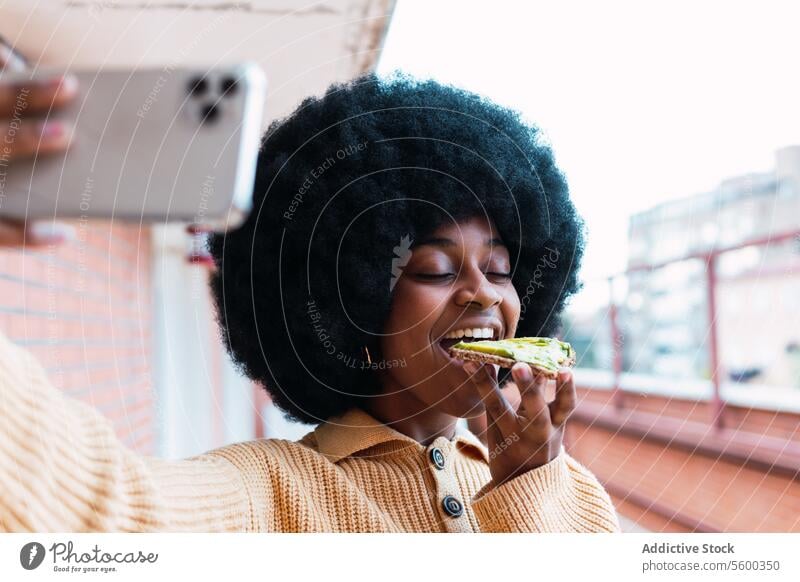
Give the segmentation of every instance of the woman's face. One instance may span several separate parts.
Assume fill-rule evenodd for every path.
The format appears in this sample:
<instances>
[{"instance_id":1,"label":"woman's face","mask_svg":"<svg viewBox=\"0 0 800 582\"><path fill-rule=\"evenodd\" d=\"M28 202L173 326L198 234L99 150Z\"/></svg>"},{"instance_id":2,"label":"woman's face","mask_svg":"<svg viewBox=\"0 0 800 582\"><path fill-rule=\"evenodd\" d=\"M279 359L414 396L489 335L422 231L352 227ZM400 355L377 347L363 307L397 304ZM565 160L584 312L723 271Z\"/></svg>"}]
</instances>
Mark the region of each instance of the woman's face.
<instances>
[{"instance_id":1,"label":"woman's face","mask_svg":"<svg viewBox=\"0 0 800 582\"><path fill-rule=\"evenodd\" d=\"M483 412L481 400L470 384L462 362L449 356L447 349L459 340L514 338L520 312L520 299L511 281L511 267L509 254L490 219L481 217L443 226L423 240L413 241L412 255L396 282L393 292L392 306L381 343L384 359L393 364L384 371L384 391L404 391L406 396L417 399L425 407L458 417L474 416Z\"/></svg>"}]
</instances>

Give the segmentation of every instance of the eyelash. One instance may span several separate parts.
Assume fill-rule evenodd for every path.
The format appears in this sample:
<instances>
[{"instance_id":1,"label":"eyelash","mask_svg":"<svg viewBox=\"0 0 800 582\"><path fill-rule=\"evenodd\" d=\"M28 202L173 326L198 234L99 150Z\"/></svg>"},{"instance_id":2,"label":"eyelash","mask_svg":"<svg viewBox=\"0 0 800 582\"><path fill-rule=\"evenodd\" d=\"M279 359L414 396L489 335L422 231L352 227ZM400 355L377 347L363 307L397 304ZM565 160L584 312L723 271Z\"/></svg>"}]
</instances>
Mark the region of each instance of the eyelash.
<instances>
[{"instance_id":1,"label":"eyelash","mask_svg":"<svg viewBox=\"0 0 800 582\"><path fill-rule=\"evenodd\" d=\"M443 280L451 277L455 277L455 273L434 274L422 273L418 273L417 276L418 277L425 280ZM511 279L511 273L505 273L489 272L485 274L488 276L499 277L505 279Z\"/></svg>"},{"instance_id":2,"label":"eyelash","mask_svg":"<svg viewBox=\"0 0 800 582\"><path fill-rule=\"evenodd\" d=\"M442 280L454 276L452 273L438 274L418 273L416 276L422 279L429 280Z\"/></svg>"}]
</instances>

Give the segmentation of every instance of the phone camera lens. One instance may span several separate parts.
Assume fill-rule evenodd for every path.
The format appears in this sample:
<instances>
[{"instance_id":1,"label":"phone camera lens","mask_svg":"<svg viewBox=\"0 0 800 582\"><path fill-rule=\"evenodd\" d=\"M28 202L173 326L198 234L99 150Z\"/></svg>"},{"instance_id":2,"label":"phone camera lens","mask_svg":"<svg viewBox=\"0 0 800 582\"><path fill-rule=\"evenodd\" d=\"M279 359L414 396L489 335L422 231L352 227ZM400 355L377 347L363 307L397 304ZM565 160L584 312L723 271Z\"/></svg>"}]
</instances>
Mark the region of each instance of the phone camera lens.
<instances>
[{"instance_id":1,"label":"phone camera lens","mask_svg":"<svg viewBox=\"0 0 800 582\"><path fill-rule=\"evenodd\" d=\"M211 103L203 106L201 110L202 122L205 123L210 123L216 121L220 113L219 109L216 104Z\"/></svg>"},{"instance_id":2,"label":"phone camera lens","mask_svg":"<svg viewBox=\"0 0 800 582\"><path fill-rule=\"evenodd\" d=\"M194 96L200 96L206 93L208 89L208 84L207 80L203 77L195 77L190 80L189 85L189 93Z\"/></svg>"},{"instance_id":3,"label":"phone camera lens","mask_svg":"<svg viewBox=\"0 0 800 582\"><path fill-rule=\"evenodd\" d=\"M238 83L236 79L232 77L226 77L222 79L220 88L223 96L230 96L234 95L237 91L238 87Z\"/></svg>"}]
</instances>

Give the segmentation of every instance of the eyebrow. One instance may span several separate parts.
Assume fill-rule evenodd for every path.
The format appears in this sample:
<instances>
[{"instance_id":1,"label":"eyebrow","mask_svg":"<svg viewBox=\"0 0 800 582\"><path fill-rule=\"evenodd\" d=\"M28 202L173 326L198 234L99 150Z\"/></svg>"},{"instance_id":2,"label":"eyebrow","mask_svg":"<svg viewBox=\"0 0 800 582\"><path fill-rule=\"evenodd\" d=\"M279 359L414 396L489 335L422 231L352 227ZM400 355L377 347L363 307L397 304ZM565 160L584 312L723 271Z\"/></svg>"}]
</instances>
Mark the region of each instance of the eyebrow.
<instances>
[{"instance_id":1,"label":"eyebrow","mask_svg":"<svg viewBox=\"0 0 800 582\"><path fill-rule=\"evenodd\" d=\"M451 239L443 237L426 237L417 241L412 244L412 249L421 246L435 246L444 248L456 246L456 242ZM493 238L491 239L486 239L484 244L487 246L505 246L504 242L499 238Z\"/></svg>"},{"instance_id":2,"label":"eyebrow","mask_svg":"<svg viewBox=\"0 0 800 582\"><path fill-rule=\"evenodd\" d=\"M417 247L426 246L442 247L443 248L452 247L456 246L456 242L452 239L444 237L434 236L428 236L415 241L411 246L412 249ZM487 238L483 243L484 245L489 247L498 246L505 247L505 243L499 238Z\"/></svg>"}]
</instances>

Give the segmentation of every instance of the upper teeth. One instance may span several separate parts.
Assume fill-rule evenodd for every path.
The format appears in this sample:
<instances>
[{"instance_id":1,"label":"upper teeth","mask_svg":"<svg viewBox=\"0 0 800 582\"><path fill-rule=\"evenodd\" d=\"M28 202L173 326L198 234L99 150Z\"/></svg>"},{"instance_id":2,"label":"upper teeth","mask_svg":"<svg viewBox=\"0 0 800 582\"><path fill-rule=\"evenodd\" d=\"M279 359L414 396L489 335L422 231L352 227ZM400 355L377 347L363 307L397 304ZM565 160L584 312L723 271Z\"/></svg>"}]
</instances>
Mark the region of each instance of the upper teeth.
<instances>
[{"instance_id":1,"label":"upper teeth","mask_svg":"<svg viewBox=\"0 0 800 582\"><path fill-rule=\"evenodd\" d=\"M494 330L490 328L474 328L470 329L460 329L449 332L443 337L450 339L458 339L463 337L478 338L492 338L494 335Z\"/></svg>"}]
</instances>

